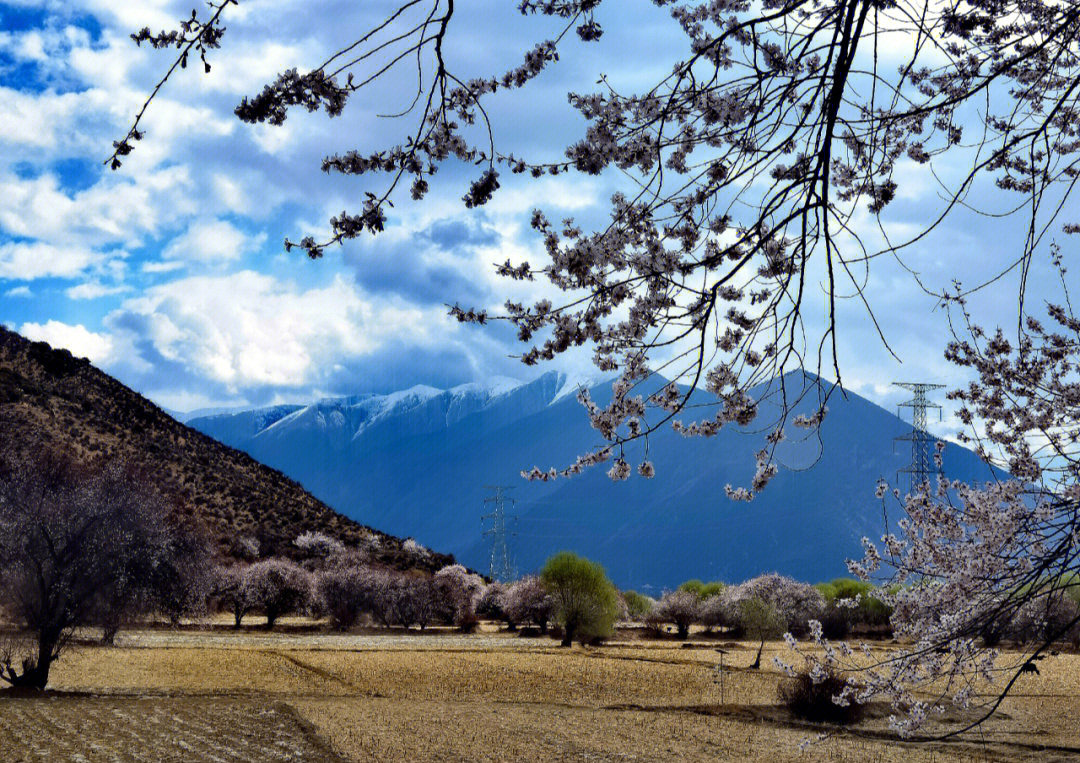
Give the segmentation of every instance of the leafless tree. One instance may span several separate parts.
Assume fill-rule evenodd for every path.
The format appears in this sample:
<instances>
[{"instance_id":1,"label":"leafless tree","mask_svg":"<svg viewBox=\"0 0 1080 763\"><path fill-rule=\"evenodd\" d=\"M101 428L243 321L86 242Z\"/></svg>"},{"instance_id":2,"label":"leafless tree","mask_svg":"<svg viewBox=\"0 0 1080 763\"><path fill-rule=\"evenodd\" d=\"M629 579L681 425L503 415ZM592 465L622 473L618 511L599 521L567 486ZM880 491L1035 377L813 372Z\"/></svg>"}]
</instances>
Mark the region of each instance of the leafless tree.
<instances>
[{"instance_id":1,"label":"leafless tree","mask_svg":"<svg viewBox=\"0 0 1080 763\"><path fill-rule=\"evenodd\" d=\"M145 474L119 461L80 464L61 452L43 452L37 459L5 463L0 469L0 605L13 623L30 637L30 650L7 650L0 657L0 678L15 686L43 689L47 685L50 668L69 642L76 627L124 617L131 607L149 607L154 577L180 574L175 527L169 518L168 505L153 490Z\"/></svg>"}]
</instances>

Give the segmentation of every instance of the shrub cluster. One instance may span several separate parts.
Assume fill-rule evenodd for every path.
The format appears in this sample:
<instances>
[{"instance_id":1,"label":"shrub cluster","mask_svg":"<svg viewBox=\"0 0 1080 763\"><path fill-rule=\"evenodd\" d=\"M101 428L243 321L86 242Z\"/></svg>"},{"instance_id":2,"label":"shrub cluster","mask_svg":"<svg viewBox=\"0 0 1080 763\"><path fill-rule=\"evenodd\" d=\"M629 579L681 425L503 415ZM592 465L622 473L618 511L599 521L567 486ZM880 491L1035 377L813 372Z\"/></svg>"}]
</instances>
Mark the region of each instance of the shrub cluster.
<instances>
[{"instance_id":1,"label":"shrub cluster","mask_svg":"<svg viewBox=\"0 0 1080 763\"><path fill-rule=\"evenodd\" d=\"M703 607L703 602L697 593L687 590L680 590L664 594L651 610L647 616L646 620L654 630L659 630L659 624L670 623L676 628L677 637L684 640L688 637L691 626L700 621Z\"/></svg>"},{"instance_id":2,"label":"shrub cluster","mask_svg":"<svg viewBox=\"0 0 1080 763\"><path fill-rule=\"evenodd\" d=\"M859 720L866 706L850 698L837 703L837 697L842 697L848 685L847 680L836 670L824 670L819 676L809 671L799 672L783 680L778 687L778 697L792 712L795 716L809 721L842 724L854 723Z\"/></svg>"},{"instance_id":3,"label":"shrub cluster","mask_svg":"<svg viewBox=\"0 0 1080 763\"><path fill-rule=\"evenodd\" d=\"M865 632L889 632L893 609L874 595L876 588L870 582L847 578L838 578L826 583L822 583L815 586L825 598L826 606L820 619L822 623L825 637L833 639L844 638L853 628Z\"/></svg>"},{"instance_id":4,"label":"shrub cluster","mask_svg":"<svg viewBox=\"0 0 1080 763\"><path fill-rule=\"evenodd\" d=\"M839 600L829 598L815 587L772 572L735 585L726 586L720 583L705 583L695 580L686 582L654 603L633 592L623 595L631 598L645 612L637 616L656 632L666 625L673 626L677 636L686 639L692 625L701 625L708 631L720 628L726 629L736 636L773 638L789 632L798 637L807 634L810 620L821 621L840 608Z\"/></svg>"},{"instance_id":5,"label":"shrub cluster","mask_svg":"<svg viewBox=\"0 0 1080 763\"><path fill-rule=\"evenodd\" d=\"M1058 640L1071 643L1076 649L1080 647L1080 591L1071 583L1063 584L1059 581L1055 583L1044 582L1038 591L1024 590L1009 596L1002 596L998 605L986 613L981 620L978 633L986 646L995 646L1002 641L1010 641L1020 645Z\"/></svg>"}]
</instances>

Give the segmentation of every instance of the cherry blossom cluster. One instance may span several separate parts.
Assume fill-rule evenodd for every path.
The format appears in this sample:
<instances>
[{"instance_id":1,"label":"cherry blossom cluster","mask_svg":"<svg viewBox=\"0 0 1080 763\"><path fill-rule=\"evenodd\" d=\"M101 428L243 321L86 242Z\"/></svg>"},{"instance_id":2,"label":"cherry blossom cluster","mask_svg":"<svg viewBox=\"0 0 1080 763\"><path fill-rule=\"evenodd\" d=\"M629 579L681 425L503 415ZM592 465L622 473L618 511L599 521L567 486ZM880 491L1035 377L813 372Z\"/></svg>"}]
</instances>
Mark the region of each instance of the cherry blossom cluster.
<instances>
[{"instance_id":1,"label":"cherry blossom cluster","mask_svg":"<svg viewBox=\"0 0 1080 763\"><path fill-rule=\"evenodd\" d=\"M1003 697L1061 640L1080 641L1080 508L1076 452L1078 332L1080 328L1066 305L1047 308L1053 329L1028 316L1014 341L1002 329L989 334L971 323L962 298L953 303L961 308L966 335L955 339L946 352L951 360L975 372L976 379L950 396L962 404L960 419L971 428L964 438L977 443L984 458L1013 472L985 484L971 485L941 477L935 486L923 484L904 496L881 481L875 490L887 517L892 504L900 517L874 542L864 538L864 557L848 562L853 574L886 584L879 598L893 609L893 633L905 646L881 659L868 648L856 650L818 638L826 657L805 654L807 665L816 672L846 670L850 685L836 701L887 699L895 710L890 722L899 733L911 736L950 706L972 711L975 724L994 712ZM1002 653L997 646L1005 638L1019 649Z\"/></svg>"}]
</instances>

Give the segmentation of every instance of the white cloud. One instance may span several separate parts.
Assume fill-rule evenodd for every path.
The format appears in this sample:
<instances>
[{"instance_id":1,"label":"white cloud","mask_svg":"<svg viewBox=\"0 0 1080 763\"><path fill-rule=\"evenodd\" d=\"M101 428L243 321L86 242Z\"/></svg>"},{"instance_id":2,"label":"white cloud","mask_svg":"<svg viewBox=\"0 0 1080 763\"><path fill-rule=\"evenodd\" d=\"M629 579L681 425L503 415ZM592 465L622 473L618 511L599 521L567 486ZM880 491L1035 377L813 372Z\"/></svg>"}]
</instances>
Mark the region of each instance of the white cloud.
<instances>
[{"instance_id":1,"label":"white cloud","mask_svg":"<svg viewBox=\"0 0 1080 763\"><path fill-rule=\"evenodd\" d=\"M28 281L43 277L78 278L94 266L103 263L109 256L83 248L56 246L41 242L9 242L0 245L0 279L21 280Z\"/></svg>"},{"instance_id":2,"label":"white cloud","mask_svg":"<svg viewBox=\"0 0 1080 763\"><path fill-rule=\"evenodd\" d=\"M138 321L141 335L166 361L175 362L233 390L264 386L300 387L316 383L320 375L341 362L395 346L433 344L438 336L454 330L441 309L423 310L395 300L371 300L340 275L328 287L305 290L251 270L225 276L185 278L149 289L145 295L125 301L120 310L110 314L106 324L117 330Z\"/></svg>"},{"instance_id":3,"label":"white cloud","mask_svg":"<svg viewBox=\"0 0 1080 763\"><path fill-rule=\"evenodd\" d=\"M251 238L225 220L215 220L208 222L195 220L183 235L173 240L162 254L166 259L191 261L206 264L222 264L238 259L245 254L257 250L264 242L267 236L263 233Z\"/></svg>"},{"instance_id":4,"label":"white cloud","mask_svg":"<svg viewBox=\"0 0 1080 763\"><path fill-rule=\"evenodd\" d=\"M70 194L61 188L57 177L47 173L35 178L20 178L12 174L0 175L4 192L0 197L0 229L10 234L56 245L72 245L88 249L124 244L133 247L141 246L146 235L155 235L162 229L195 212L198 206L194 198L194 186L187 168L175 166L143 173L136 179L111 173L87 189Z\"/></svg>"},{"instance_id":5,"label":"white cloud","mask_svg":"<svg viewBox=\"0 0 1080 763\"><path fill-rule=\"evenodd\" d=\"M88 281L69 288L65 290L65 294L69 299L78 300L87 300L96 299L101 297L115 295L130 290L130 287L123 285L118 285L108 286L96 281Z\"/></svg>"},{"instance_id":6,"label":"white cloud","mask_svg":"<svg viewBox=\"0 0 1080 763\"><path fill-rule=\"evenodd\" d=\"M172 261L154 262L150 261L144 263L141 268L142 272L147 273L164 273L176 271L185 268L185 263L178 261Z\"/></svg>"},{"instance_id":7,"label":"white cloud","mask_svg":"<svg viewBox=\"0 0 1080 763\"><path fill-rule=\"evenodd\" d=\"M598 203L598 183L590 179L578 177L571 178L564 176L555 178L548 177L516 187L501 189L493 197L485 209L494 214L503 215L527 213L536 208L548 208L572 211L586 208Z\"/></svg>"},{"instance_id":8,"label":"white cloud","mask_svg":"<svg viewBox=\"0 0 1080 763\"><path fill-rule=\"evenodd\" d=\"M74 356L87 358L98 366L111 360L113 349L113 341L109 336L90 331L81 324L69 325L52 319L43 324L35 323L24 323L18 332L32 341L43 341L55 348L68 349Z\"/></svg>"},{"instance_id":9,"label":"white cloud","mask_svg":"<svg viewBox=\"0 0 1080 763\"><path fill-rule=\"evenodd\" d=\"M44 149L66 151L90 150L93 143L93 136L99 132L102 124L116 108L116 99L103 90L93 89L77 92L62 92L49 91L35 93L0 86L0 97L6 105L0 112L0 144L13 151L38 150ZM84 129L72 129L79 124Z\"/></svg>"},{"instance_id":10,"label":"white cloud","mask_svg":"<svg viewBox=\"0 0 1080 763\"><path fill-rule=\"evenodd\" d=\"M29 287L25 286L19 286L6 291L4 296L13 298L18 297L32 297L33 295Z\"/></svg>"}]
</instances>

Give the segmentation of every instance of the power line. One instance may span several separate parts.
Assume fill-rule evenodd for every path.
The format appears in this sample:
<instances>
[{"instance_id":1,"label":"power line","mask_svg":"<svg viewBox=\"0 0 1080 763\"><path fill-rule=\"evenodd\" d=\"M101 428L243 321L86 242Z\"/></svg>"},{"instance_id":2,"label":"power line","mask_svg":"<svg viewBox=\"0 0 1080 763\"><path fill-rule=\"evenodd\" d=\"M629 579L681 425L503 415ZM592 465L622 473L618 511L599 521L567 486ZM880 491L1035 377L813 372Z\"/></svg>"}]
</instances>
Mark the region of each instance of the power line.
<instances>
[{"instance_id":1,"label":"power line","mask_svg":"<svg viewBox=\"0 0 1080 763\"><path fill-rule=\"evenodd\" d=\"M906 467L897 472L910 474L909 492L914 492L917 487L929 481L931 475L940 472L933 459L932 447L936 439L927 432L927 408L937 408L940 421L942 406L929 401L926 393L932 390L943 388L943 384L893 382L895 386L914 392L914 397L909 401L899 404L897 408L908 407L912 408L912 432L899 436L895 440L911 441L911 463Z\"/></svg>"},{"instance_id":2,"label":"power line","mask_svg":"<svg viewBox=\"0 0 1080 763\"><path fill-rule=\"evenodd\" d=\"M509 545L508 537L516 536L516 532L506 530L508 520L517 523L517 516L506 516L505 504L508 500L513 508L517 501L505 497L504 492L515 488L511 486L485 486L485 489L494 491L494 496L485 499L485 504L494 503L493 512L482 515L481 521L492 520L492 526L482 532L483 536L491 536L491 552L489 574L492 579L501 582L510 582L515 576Z\"/></svg>"}]
</instances>

